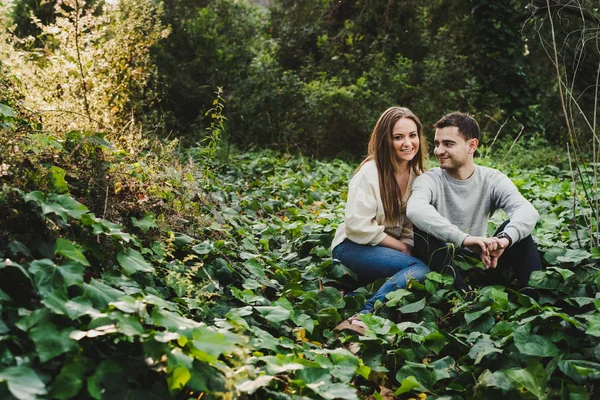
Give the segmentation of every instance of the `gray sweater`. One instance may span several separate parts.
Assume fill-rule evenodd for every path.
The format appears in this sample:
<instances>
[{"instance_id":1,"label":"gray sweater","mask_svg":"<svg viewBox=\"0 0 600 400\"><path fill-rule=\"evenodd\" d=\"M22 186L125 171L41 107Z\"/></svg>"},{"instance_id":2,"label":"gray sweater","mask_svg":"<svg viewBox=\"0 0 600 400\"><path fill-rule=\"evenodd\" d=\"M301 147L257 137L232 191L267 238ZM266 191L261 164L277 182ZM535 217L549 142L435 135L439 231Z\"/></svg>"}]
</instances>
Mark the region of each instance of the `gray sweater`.
<instances>
[{"instance_id":1,"label":"gray sweater","mask_svg":"<svg viewBox=\"0 0 600 400\"><path fill-rule=\"evenodd\" d=\"M416 227L446 242L460 247L467 236L487 236L487 225L489 217L498 209L502 209L510 218L510 223L503 229L515 243L531 234L539 217L538 211L519 193L517 188L507 176L494 169L476 165L473 175L464 181L453 178L444 170L435 168L417 177L413 184L412 193L407 205L407 215Z\"/></svg>"}]
</instances>

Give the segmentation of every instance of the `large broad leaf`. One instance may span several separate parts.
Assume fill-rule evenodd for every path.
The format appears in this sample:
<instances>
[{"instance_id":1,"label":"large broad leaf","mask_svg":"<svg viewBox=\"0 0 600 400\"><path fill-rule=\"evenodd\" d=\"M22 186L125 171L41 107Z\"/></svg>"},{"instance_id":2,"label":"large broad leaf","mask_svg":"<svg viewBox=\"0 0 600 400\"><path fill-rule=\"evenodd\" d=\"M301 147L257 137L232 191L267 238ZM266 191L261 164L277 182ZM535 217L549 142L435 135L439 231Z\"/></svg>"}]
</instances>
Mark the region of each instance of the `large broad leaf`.
<instances>
[{"instance_id":1,"label":"large broad leaf","mask_svg":"<svg viewBox=\"0 0 600 400\"><path fill-rule=\"evenodd\" d=\"M48 175L50 182L51 186L55 192L60 193L67 193L69 190L68 185L65 179L66 171L61 168L56 166L52 166L49 170L49 175Z\"/></svg>"},{"instance_id":2,"label":"large broad leaf","mask_svg":"<svg viewBox=\"0 0 600 400\"><path fill-rule=\"evenodd\" d=\"M198 358L203 361L214 363L223 354L229 354L236 350L236 338L226 331L222 332L202 326L195 329L194 330L192 343L194 347L192 353Z\"/></svg>"},{"instance_id":3,"label":"large broad leaf","mask_svg":"<svg viewBox=\"0 0 600 400\"><path fill-rule=\"evenodd\" d=\"M80 316L89 315L93 317L98 315L101 313L93 307L90 300L84 297L78 297L71 299L67 297L66 291L59 289L43 297L42 302L47 308L60 315L66 315L73 319L79 318Z\"/></svg>"},{"instance_id":4,"label":"large broad leaf","mask_svg":"<svg viewBox=\"0 0 600 400\"><path fill-rule=\"evenodd\" d=\"M90 266L88 261L81 250L82 249L71 242L71 241L60 238L57 238L56 245L55 254L59 254L69 259L80 263L85 266Z\"/></svg>"},{"instance_id":5,"label":"large broad leaf","mask_svg":"<svg viewBox=\"0 0 600 400\"><path fill-rule=\"evenodd\" d=\"M573 263L574 265L578 265L583 261L591 257L592 254L582 249L568 249L563 256L557 256L557 261L563 263Z\"/></svg>"},{"instance_id":6,"label":"large broad leaf","mask_svg":"<svg viewBox=\"0 0 600 400\"><path fill-rule=\"evenodd\" d=\"M479 318L484 315L487 315L491 309L491 305L480 310L470 313L465 313L464 315L466 323L469 324L473 321L478 319Z\"/></svg>"},{"instance_id":7,"label":"large broad leaf","mask_svg":"<svg viewBox=\"0 0 600 400\"><path fill-rule=\"evenodd\" d=\"M514 342L520 353L524 355L543 357L551 357L559 354L559 350L549 338L534 334L529 333L527 329L519 328L514 332Z\"/></svg>"},{"instance_id":8,"label":"large broad leaf","mask_svg":"<svg viewBox=\"0 0 600 400\"><path fill-rule=\"evenodd\" d=\"M600 313L595 313L587 318L588 320L588 327L585 333L592 336L596 337L600 337Z\"/></svg>"},{"instance_id":9,"label":"large broad leaf","mask_svg":"<svg viewBox=\"0 0 600 400\"><path fill-rule=\"evenodd\" d=\"M74 361L65 365L64 365L59 374L54 380L50 388L50 397L58 399L71 399L76 397L83 385L84 371L84 365L80 362Z\"/></svg>"},{"instance_id":10,"label":"large broad leaf","mask_svg":"<svg viewBox=\"0 0 600 400\"><path fill-rule=\"evenodd\" d=\"M20 366L18 367L11 367L0 371L0 382L2 381L7 383L9 389L13 396L20 400L32 400L36 399L38 395L45 395L47 392L44 384L34 370L24 366Z\"/></svg>"},{"instance_id":11,"label":"large broad leaf","mask_svg":"<svg viewBox=\"0 0 600 400\"><path fill-rule=\"evenodd\" d=\"M133 249L129 248L125 253L121 252L117 255L117 259L119 263L127 275L131 275L136 272L153 272L154 268L147 262L139 252Z\"/></svg>"},{"instance_id":12,"label":"large broad leaf","mask_svg":"<svg viewBox=\"0 0 600 400\"><path fill-rule=\"evenodd\" d=\"M45 295L59 288L66 288L64 278L52 260L46 259L32 261L29 267L29 271L34 275L34 279L39 292L41 295Z\"/></svg>"},{"instance_id":13,"label":"large broad leaf","mask_svg":"<svg viewBox=\"0 0 600 400\"><path fill-rule=\"evenodd\" d=\"M471 358L475 360L474 364L479 364L484 357L490 354L497 353L503 353L502 349L497 349L492 340L486 334L484 338L479 339L471 349L468 354Z\"/></svg>"},{"instance_id":14,"label":"large broad leaf","mask_svg":"<svg viewBox=\"0 0 600 400\"><path fill-rule=\"evenodd\" d=\"M200 326L200 323L184 317L177 313L162 309L154 308L152 312L152 318L154 319L154 323L167 329L168 330L173 332L184 329L193 328Z\"/></svg>"},{"instance_id":15,"label":"large broad leaf","mask_svg":"<svg viewBox=\"0 0 600 400\"><path fill-rule=\"evenodd\" d=\"M492 374L490 370L485 370L479 377L478 381L477 386L488 387L495 387L500 389L505 393L513 389L514 389L514 384L511 382L503 371L496 371Z\"/></svg>"},{"instance_id":16,"label":"large broad leaf","mask_svg":"<svg viewBox=\"0 0 600 400\"><path fill-rule=\"evenodd\" d=\"M244 393L253 394L257 390L262 387L268 386L270 382L274 379L274 376L267 375L263 375L253 380L248 380L236 385L236 388L240 391Z\"/></svg>"},{"instance_id":17,"label":"large broad leaf","mask_svg":"<svg viewBox=\"0 0 600 400\"><path fill-rule=\"evenodd\" d=\"M167 377L167 381L169 390L174 391L182 389L187 383L190 380L191 376L189 369L184 366L177 366L172 370L168 372Z\"/></svg>"},{"instance_id":18,"label":"large broad leaf","mask_svg":"<svg viewBox=\"0 0 600 400\"><path fill-rule=\"evenodd\" d=\"M400 308L399 311L400 312L404 314L409 313L415 313L420 311L424 308L425 304L425 298L422 298L422 299L416 302L405 305Z\"/></svg>"},{"instance_id":19,"label":"large broad leaf","mask_svg":"<svg viewBox=\"0 0 600 400\"><path fill-rule=\"evenodd\" d=\"M4 104L1 104L0 102L0 115L4 117L14 117L15 115L14 110L10 107Z\"/></svg>"},{"instance_id":20,"label":"large broad leaf","mask_svg":"<svg viewBox=\"0 0 600 400\"><path fill-rule=\"evenodd\" d=\"M34 201L41 205L42 213L45 215L53 213L58 215L62 218L64 222L67 222L69 216L78 219L89 211L85 206L79 203L71 197L67 195L62 195L50 194L46 197L42 192L38 191L28 193L24 197L25 202Z\"/></svg>"},{"instance_id":21,"label":"large broad leaf","mask_svg":"<svg viewBox=\"0 0 600 400\"><path fill-rule=\"evenodd\" d=\"M78 346L76 342L69 336L73 329L74 328L68 328L60 331L55 325L47 321L46 323L37 325L29 331L29 337L35 343L36 352L41 362L45 362L57 356L69 351L76 349Z\"/></svg>"},{"instance_id":22,"label":"large broad leaf","mask_svg":"<svg viewBox=\"0 0 600 400\"><path fill-rule=\"evenodd\" d=\"M95 307L99 308L103 308L107 307L109 303L117 300L126 294L124 292L109 286L103 283L101 280L91 279L89 284L84 283L83 286L84 292L84 296L92 301Z\"/></svg>"},{"instance_id":23,"label":"large broad leaf","mask_svg":"<svg viewBox=\"0 0 600 400\"><path fill-rule=\"evenodd\" d=\"M559 369L566 375L571 378L578 383L582 383L586 380L599 379L600 377L600 363L582 360L561 360L558 364Z\"/></svg>"},{"instance_id":24,"label":"large broad leaf","mask_svg":"<svg viewBox=\"0 0 600 400\"><path fill-rule=\"evenodd\" d=\"M514 383L516 388L522 391L527 390L539 398L545 397L545 394L547 386L547 376L544 367L538 362L528 362L527 368L523 369L516 369L504 370L504 372L509 379Z\"/></svg>"},{"instance_id":25,"label":"large broad leaf","mask_svg":"<svg viewBox=\"0 0 600 400\"><path fill-rule=\"evenodd\" d=\"M151 229L157 227L157 225L155 221L155 217L153 213L146 213L143 219L139 220L138 220L134 217L132 217L132 224L137 227L145 233L146 233Z\"/></svg>"},{"instance_id":26,"label":"large broad leaf","mask_svg":"<svg viewBox=\"0 0 600 400\"><path fill-rule=\"evenodd\" d=\"M261 316L273 324L278 324L285 320L290 319L291 314L288 310L280 306L258 306L254 308L261 314Z\"/></svg>"}]
</instances>

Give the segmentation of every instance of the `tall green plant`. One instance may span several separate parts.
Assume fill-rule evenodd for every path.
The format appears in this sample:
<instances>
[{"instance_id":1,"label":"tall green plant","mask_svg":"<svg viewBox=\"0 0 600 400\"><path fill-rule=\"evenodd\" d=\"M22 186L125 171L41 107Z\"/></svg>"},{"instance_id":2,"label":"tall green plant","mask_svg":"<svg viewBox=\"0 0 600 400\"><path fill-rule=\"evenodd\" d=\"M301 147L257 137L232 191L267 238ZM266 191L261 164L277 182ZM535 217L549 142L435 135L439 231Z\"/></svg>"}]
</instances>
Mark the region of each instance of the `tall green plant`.
<instances>
[{"instance_id":1,"label":"tall green plant","mask_svg":"<svg viewBox=\"0 0 600 400\"><path fill-rule=\"evenodd\" d=\"M557 94L561 106L563 121L567 134L562 137L561 143L564 151L568 153L571 169L573 188L572 225L583 227L586 233L576 237L580 247L591 247L597 250L600 245L600 221L599 214L600 198L598 192L598 163L600 159L600 153L598 145L598 95L600 87L600 52L596 44L600 36L600 13L592 2L581 2L576 5L557 3L548 1L544 2L532 2L532 15L531 20L542 38L547 38L542 44L546 48L557 82ZM592 170L591 178L586 172Z\"/></svg>"},{"instance_id":2,"label":"tall green plant","mask_svg":"<svg viewBox=\"0 0 600 400\"><path fill-rule=\"evenodd\" d=\"M169 32L160 22L162 6L151 1L140 2L127 0L110 3L98 3L81 0L70 0L55 4L55 21L45 24L32 14L33 21L41 32L37 38L12 38L18 44L4 62L18 80L24 94L24 105L39 114L46 127L55 131L78 129L113 131L145 118L144 113L156 101L158 93L148 84L156 79L156 71L151 62L149 48ZM28 43L33 44L34 39L40 42L40 46L24 46Z\"/></svg>"}]
</instances>

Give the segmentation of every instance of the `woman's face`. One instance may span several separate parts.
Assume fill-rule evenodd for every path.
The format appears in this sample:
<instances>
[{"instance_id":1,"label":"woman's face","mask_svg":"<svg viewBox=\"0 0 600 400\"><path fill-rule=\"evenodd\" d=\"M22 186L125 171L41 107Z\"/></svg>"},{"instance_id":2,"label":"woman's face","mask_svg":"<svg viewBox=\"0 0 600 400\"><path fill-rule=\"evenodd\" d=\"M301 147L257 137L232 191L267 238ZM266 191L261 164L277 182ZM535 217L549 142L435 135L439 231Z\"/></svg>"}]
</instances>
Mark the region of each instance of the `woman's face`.
<instances>
[{"instance_id":1,"label":"woman's face","mask_svg":"<svg viewBox=\"0 0 600 400\"><path fill-rule=\"evenodd\" d=\"M418 152L420 144L419 136L416 123L411 119L402 117L398 120L394 126L392 132L393 146L397 157L400 162L407 162L412 160Z\"/></svg>"}]
</instances>

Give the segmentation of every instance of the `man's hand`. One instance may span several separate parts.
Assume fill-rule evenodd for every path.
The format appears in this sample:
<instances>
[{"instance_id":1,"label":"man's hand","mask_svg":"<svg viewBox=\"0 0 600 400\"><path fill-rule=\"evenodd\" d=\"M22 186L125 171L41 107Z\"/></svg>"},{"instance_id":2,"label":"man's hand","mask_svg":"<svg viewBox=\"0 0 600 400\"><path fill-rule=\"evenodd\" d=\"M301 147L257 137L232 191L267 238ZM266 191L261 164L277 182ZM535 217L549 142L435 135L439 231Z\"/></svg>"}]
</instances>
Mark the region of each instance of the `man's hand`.
<instances>
[{"instance_id":1,"label":"man's hand","mask_svg":"<svg viewBox=\"0 0 600 400\"><path fill-rule=\"evenodd\" d=\"M486 268L490 267L492 263L490 256L490 252L489 247L494 247L490 242L490 246L488 246L489 238L484 237L472 236L467 236L461 245L469 249L475 253L480 254L482 262Z\"/></svg>"},{"instance_id":2,"label":"man's hand","mask_svg":"<svg viewBox=\"0 0 600 400\"><path fill-rule=\"evenodd\" d=\"M463 242L463 247L465 247L476 253L481 255L481 259L486 269L497 267L498 260L510 243L507 238L502 238L490 237L492 238L473 236L468 236Z\"/></svg>"},{"instance_id":3,"label":"man's hand","mask_svg":"<svg viewBox=\"0 0 600 400\"><path fill-rule=\"evenodd\" d=\"M496 268L499 257L503 254L504 250L510 245L509 239L503 238L491 237L493 238L488 238L491 240L488 249L490 256L491 261L490 266L492 268Z\"/></svg>"}]
</instances>

